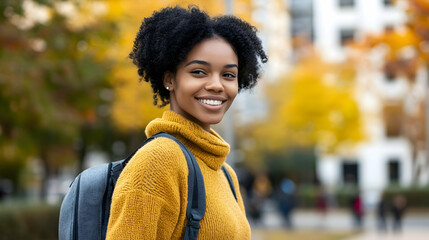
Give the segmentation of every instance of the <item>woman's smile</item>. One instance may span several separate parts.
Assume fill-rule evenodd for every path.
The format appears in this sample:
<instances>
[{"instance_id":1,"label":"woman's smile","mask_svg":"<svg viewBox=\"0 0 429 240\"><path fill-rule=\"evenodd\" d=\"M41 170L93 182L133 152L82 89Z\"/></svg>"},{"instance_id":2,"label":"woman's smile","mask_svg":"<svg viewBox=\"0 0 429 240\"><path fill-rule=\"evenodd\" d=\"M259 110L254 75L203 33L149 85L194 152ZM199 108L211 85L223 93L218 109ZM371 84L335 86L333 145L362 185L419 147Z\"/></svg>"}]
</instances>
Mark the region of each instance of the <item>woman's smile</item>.
<instances>
[{"instance_id":1,"label":"woman's smile","mask_svg":"<svg viewBox=\"0 0 429 240\"><path fill-rule=\"evenodd\" d=\"M217 111L215 110L220 110L223 106L223 104L227 102L226 98L222 97L212 96L208 96L206 97L196 97L196 100L200 102L202 105L210 110Z\"/></svg>"}]
</instances>

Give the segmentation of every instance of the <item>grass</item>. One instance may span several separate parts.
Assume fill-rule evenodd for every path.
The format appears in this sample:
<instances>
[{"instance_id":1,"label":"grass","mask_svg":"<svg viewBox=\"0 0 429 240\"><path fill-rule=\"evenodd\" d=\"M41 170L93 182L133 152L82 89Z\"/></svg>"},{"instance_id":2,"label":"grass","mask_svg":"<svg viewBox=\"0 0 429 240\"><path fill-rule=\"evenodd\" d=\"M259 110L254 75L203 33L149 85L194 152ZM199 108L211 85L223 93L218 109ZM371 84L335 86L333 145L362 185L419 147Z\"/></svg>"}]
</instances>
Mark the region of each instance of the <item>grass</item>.
<instances>
[{"instance_id":1,"label":"grass","mask_svg":"<svg viewBox=\"0 0 429 240\"><path fill-rule=\"evenodd\" d=\"M303 230L289 231L281 229L253 229L252 232L252 240L315 240L313 239L322 240L343 240L356 235L356 232L342 231L327 231L307 230Z\"/></svg>"}]
</instances>

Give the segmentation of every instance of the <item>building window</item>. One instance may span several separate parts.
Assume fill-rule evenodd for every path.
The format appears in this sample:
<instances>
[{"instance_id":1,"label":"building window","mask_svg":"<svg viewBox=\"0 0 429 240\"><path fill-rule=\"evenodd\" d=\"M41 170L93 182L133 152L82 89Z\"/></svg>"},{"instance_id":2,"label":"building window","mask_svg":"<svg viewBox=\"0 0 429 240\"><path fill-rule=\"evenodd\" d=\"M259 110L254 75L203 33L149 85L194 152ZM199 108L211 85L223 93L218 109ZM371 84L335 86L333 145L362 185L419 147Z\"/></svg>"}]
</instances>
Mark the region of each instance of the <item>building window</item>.
<instances>
[{"instance_id":1,"label":"building window","mask_svg":"<svg viewBox=\"0 0 429 240\"><path fill-rule=\"evenodd\" d=\"M290 3L291 28L291 33L292 37L304 37L308 40L312 41L314 40L313 25L313 5L312 1L295 0L291 0Z\"/></svg>"},{"instance_id":2,"label":"building window","mask_svg":"<svg viewBox=\"0 0 429 240\"><path fill-rule=\"evenodd\" d=\"M341 47L346 45L352 41L354 40L355 34L355 30L351 29L342 29L339 34Z\"/></svg>"},{"instance_id":3,"label":"building window","mask_svg":"<svg viewBox=\"0 0 429 240\"><path fill-rule=\"evenodd\" d=\"M384 6L388 6L387 7L393 6L393 1L391 0L383 0Z\"/></svg>"},{"instance_id":4,"label":"building window","mask_svg":"<svg viewBox=\"0 0 429 240\"><path fill-rule=\"evenodd\" d=\"M392 159L388 161L388 175L389 179L388 179L390 184L398 184L400 181L400 164L399 159L395 158Z\"/></svg>"},{"instance_id":5,"label":"building window","mask_svg":"<svg viewBox=\"0 0 429 240\"><path fill-rule=\"evenodd\" d=\"M359 167L357 163L356 162L344 161L342 165L342 171L343 183L346 184L358 185L359 181Z\"/></svg>"},{"instance_id":6,"label":"building window","mask_svg":"<svg viewBox=\"0 0 429 240\"><path fill-rule=\"evenodd\" d=\"M349 8L354 7L355 3L355 1L353 0L337 0L339 1L338 3L340 8Z\"/></svg>"}]
</instances>

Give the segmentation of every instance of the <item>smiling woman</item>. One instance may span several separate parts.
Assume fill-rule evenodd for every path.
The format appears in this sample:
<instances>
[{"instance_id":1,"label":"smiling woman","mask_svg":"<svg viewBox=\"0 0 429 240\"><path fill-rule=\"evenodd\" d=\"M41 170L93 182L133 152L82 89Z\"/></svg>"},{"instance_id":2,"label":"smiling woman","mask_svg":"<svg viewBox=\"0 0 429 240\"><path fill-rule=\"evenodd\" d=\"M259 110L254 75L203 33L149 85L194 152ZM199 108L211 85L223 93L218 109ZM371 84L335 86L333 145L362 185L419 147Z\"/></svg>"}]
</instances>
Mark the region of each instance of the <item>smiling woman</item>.
<instances>
[{"instance_id":1,"label":"smiling woman","mask_svg":"<svg viewBox=\"0 0 429 240\"><path fill-rule=\"evenodd\" d=\"M175 137L183 143L194 155L203 176L205 191L206 209L197 231L198 239L250 239L250 230L240 192L232 193L228 180L232 181L233 189L239 189L238 181L234 170L225 162L230 146L210 126L219 123L241 89L252 88L256 83L260 73L260 64L266 62L267 58L256 33L256 28L234 16L223 16L212 18L196 7L185 8L175 7L163 9L144 19L136 37L130 57L138 68L138 72L142 79L150 83L154 94L154 104L162 107L170 103L170 110L164 112L163 117L150 122L146 129L146 135L150 137L158 132L163 131ZM137 151L119 177L113 196L107 235L107 239L183 239L186 234L188 222L186 214L188 198L188 167L181 149L173 140L161 137L153 140Z\"/></svg>"},{"instance_id":2,"label":"smiling woman","mask_svg":"<svg viewBox=\"0 0 429 240\"><path fill-rule=\"evenodd\" d=\"M210 125L219 123L237 95L238 91L238 62L237 57L229 43L219 37L214 37L205 40L197 44L191 51L183 63L179 64L176 74L166 74L164 81L165 86L168 86L170 91L170 109L201 126L206 131L210 131Z\"/></svg>"}]
</instances>

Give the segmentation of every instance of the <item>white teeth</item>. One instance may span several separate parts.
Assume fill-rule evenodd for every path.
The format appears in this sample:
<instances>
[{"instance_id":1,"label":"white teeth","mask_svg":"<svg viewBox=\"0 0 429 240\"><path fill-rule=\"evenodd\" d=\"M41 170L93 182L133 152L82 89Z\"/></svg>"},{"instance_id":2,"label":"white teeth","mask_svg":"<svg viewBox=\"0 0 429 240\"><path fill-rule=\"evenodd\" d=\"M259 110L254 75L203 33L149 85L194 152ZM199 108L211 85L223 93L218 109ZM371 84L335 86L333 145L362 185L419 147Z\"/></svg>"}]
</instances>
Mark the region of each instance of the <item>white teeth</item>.
<instances>
[{"instance_id":1,"label":"white teeth","mask_svg":"<svg viewBox=\"0 0 429 240\"><path fill-rule=\"evenodd\" d=\"M222 101L216 100L203 99L199 99L199 101L205 104L212 105L212 106L216 106L222 104Z\"/></svg>"}]
</instances>

